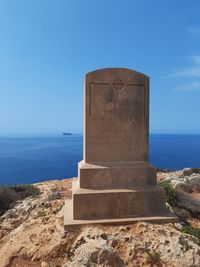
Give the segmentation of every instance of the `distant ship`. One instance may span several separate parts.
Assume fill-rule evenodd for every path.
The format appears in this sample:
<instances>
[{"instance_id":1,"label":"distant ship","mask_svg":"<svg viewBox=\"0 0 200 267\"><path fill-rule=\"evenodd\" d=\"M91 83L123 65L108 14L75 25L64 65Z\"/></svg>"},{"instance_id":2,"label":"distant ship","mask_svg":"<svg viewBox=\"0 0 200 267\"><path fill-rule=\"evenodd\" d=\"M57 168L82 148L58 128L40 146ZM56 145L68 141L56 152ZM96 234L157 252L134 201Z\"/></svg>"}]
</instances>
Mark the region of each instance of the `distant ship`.
<instances>
[{"instance_id":1,"label":"distant ship","mask_svg":"<svg viewBox=\"0 0 200 267\"><path fill-rule=\"evenodd\" d=\"M72 135L72 133L66 132L62 132L64 133L62 134L67 136Z\"/></svg>"}]
</instances>

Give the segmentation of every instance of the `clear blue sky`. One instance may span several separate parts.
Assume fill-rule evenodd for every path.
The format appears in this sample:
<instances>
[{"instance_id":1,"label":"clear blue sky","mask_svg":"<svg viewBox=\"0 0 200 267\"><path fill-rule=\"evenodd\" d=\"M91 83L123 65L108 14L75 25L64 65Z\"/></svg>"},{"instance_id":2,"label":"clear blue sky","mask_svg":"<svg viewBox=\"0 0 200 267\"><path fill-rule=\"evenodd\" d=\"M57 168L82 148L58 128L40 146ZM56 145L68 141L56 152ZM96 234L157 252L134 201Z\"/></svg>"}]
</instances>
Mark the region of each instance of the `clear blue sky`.
<instances>
[{"instance_id":1,"label":"clear blue sky","mask_svg":"<svg viewBox=\"0 0 200 267\"><path fill-rule=\"evenodd\" d=\"M200 0L194 0L103 0L0 0L0 135L53 134L69 131L77 133L82 133L83 107L83 80L85 73L99 68L110 67L121 67L130 68L149 75L151 80L150 130L154 133L200 133Z\"/></svg>"}]
</instances>

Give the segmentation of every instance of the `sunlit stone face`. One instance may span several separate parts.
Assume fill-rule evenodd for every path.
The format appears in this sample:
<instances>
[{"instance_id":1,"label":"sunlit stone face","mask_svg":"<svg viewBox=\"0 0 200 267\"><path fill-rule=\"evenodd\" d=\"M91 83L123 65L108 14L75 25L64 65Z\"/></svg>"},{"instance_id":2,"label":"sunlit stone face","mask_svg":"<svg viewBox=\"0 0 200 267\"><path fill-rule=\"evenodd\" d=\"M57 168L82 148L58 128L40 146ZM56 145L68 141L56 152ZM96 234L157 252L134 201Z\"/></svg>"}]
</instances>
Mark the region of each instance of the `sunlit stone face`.
<instances>
[{"instance_id":1,"label":"sunlit stone face","mask_svg":"<svg viewBox=\"0 0 200 267\"><path fill-rule=\"evenodd\" d=\"M92 72L86 75L85 86L85 149L84 154L86 162L110 162L133 161L141 161L148 160L148 136L149 114L148 110L149 94L149 80L147 76L127 69L104 69Z\"/></svg>"}]
</instances>

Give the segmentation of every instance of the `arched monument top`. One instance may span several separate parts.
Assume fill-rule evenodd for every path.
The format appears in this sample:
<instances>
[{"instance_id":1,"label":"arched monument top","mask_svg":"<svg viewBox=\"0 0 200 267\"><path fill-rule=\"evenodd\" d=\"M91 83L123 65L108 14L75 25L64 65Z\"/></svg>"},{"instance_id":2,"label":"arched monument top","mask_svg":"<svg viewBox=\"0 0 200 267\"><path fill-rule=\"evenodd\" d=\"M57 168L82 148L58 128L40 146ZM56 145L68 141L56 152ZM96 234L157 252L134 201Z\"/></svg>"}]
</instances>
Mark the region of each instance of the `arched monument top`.
<instances>
[{"instance_id":1,"label":"arched monument top","mask_svg":"<svg viewBox=\"0 0 200 267\"><path fill-rule=\"evenodd\" d=\"M135 78L139 77L144 80L149 81L149 77L146 75L137 71L131 69L125 68L103 68L101 69L97 69L93 71L87 73L86 75L86 79L89 78L91 78L106 75L104 76L109 75L113 73L124 75L128 75Z\"/></svg>"}]
</instances>

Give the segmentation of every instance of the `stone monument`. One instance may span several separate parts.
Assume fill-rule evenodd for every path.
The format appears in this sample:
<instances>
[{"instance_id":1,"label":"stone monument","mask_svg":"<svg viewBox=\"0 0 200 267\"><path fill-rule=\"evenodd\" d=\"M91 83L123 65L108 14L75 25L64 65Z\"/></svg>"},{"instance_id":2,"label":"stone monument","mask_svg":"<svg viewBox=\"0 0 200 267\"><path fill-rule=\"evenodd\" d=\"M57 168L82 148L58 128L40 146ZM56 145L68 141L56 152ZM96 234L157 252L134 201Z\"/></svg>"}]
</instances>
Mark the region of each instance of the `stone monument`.
<instances>
[{"instance_id":1,"label":"stone monument","mask_svg":"<svg viewBox=\"0 0 200 267\"><path fill-rule=\"evenodd\" d=\"M98 223L127 223L139 220L165 222L173 222L177 220L175 216L168 211L165 205L165 195L163 190L157 185L156 174L156 169L148 163L149 155L149 78L145 75L132 70L121 68L107 68L94 71L87 74L85 79L84 106L84 158L78 165L78 180L73 182L72 193L72 200L66 200L65 207L65 228L74 225Z\"/></svg>"}]
</instances>

